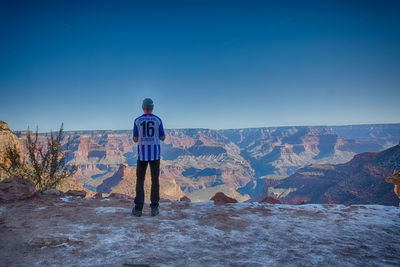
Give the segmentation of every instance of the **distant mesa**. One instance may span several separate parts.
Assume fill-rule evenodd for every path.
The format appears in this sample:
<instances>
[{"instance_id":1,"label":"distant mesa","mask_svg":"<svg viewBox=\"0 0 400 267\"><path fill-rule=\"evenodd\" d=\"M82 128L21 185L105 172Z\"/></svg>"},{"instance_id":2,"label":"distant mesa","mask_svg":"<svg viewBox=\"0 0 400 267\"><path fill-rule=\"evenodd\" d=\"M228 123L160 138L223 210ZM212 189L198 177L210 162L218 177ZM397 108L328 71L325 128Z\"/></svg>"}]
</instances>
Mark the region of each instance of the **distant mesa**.
<instances>
[{"instance_id":1,"label":"distant mesa","mask_svg":"<svg viewBox=\"0 0 400 267\"><path fill-rule=\"evenodd\" d=\"M106 179L96 188L96 192L107 193L111 193L112 189L119 184L122 180L127 178L129 176L135 175L134 174L131 169L129 169L127 171L128 165L124 163L122 163L119 168L117 172L111 177Z\"/></svg>"},{"instance_id":2,"label":"distant mesa","mask_svg":"<svg viewBox=\"0 0 400 267\"><path fill-rule=\"evenodd\" d=\"M348 162L343 164L314 164L300 169L295 173L287 178L280 181L278 185L268 188L266 194L280 200L281 202L291 204L299 204L302 202L322 204L367 204L398 205L398 201L399 183L398 172L395 172L392 177L388 177L400 166L400 144L380 152L367 152L354 156L354 158ZM394 183L396 195L393 191L393 188L389 183ZM286 190L286 194L280 194Z\"/></svg>"}]
</instances>

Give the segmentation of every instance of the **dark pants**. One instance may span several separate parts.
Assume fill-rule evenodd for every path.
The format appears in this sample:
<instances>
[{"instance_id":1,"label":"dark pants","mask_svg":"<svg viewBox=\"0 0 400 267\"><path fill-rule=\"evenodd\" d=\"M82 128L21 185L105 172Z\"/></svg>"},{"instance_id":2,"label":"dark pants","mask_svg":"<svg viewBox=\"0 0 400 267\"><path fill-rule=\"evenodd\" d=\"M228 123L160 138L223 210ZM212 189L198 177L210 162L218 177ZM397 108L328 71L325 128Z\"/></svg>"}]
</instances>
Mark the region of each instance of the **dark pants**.
<instances>
[{"instance_id":1,"label":"dark pants","mask_svg":"<svg viewBox=\"0 0 400 267\"><path fill-rule=\"evenodd\" d=\"M134 201L135 205L135 209L139 210L143 210L144 200L144 187L145 175L148 163L150 164L151 177L152 181L151 188L151 202L150 207L159 207L159 182L160 164L160 160L149 161L145 161L137 160L137 164L136 173L137 177L136 188L136 196Z\"/></svg>"}]
</instances>

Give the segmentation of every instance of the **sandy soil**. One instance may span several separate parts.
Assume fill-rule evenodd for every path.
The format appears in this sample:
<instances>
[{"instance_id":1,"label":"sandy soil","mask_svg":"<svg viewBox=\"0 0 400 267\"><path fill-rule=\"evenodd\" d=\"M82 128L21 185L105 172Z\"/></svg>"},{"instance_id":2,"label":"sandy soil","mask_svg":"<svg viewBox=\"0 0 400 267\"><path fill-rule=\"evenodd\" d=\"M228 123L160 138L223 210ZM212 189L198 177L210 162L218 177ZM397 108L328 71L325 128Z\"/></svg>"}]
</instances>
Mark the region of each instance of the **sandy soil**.
<instances>
[{"instance_id":1,"label":"sandy soil","mask_svg":"<svg viewBox=\"0 0 400 267\"><path fill-rule=\"evenodd\" d=\"M143 265L158 266L310 266L314 265L331 266L400 266L400 208L391 206L367 205L344 206L340 205L277 205L253 203L239 203L216 206L211 202L186 203L180 202L160 203L160 216L150 217L148 205L144 208L144 214L141 218L131 216L132 200L127 200L45 196L37 196L27 200L0 204L0 266L7 266L137 266Z\"/></svg>"}]
</instances>

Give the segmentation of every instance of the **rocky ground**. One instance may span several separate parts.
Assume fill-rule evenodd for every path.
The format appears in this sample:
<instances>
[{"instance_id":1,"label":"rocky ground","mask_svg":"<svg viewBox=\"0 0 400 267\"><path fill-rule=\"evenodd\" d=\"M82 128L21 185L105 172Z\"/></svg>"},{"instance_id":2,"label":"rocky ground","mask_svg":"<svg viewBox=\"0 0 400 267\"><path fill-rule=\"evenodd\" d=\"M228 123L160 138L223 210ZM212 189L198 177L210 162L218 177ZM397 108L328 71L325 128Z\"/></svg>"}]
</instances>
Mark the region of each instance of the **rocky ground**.
<instances>
[{"instance_id":1,"label":"rocky ground","mask_svg":"<svg viewBox=\"0 0 400 267\"><path fill-rule=\"evenodd\" d=\"M133 266L140 264L155 266L310 266L314 265L331 266L400 266L400 208L392 206L368 205L275 205L264 203L239 203L220 205L214 205L212 201L192 203L180 202L163 202L160 206L160 216L151 217L147 205L141 218L131 216L132 200L123 199L85 198L66 196L43 196L37 195L32 198L11 202L1 202L0 207L0 266L41 266L45 265L68 266Z\"/></svg>"}]
</instances>

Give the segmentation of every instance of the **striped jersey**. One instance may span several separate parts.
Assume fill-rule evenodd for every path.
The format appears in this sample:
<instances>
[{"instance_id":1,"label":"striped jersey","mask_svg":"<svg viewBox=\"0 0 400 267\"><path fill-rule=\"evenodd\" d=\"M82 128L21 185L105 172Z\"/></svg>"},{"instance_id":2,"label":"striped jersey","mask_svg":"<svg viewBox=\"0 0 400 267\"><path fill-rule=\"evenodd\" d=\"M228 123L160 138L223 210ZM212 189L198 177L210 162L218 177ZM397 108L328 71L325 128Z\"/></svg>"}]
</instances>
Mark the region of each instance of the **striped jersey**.
<instances>
[{"instance_id":1,"label":"striped jersey","mask_svg":"<svg viewBox=\"0 0 400 267\"><path fill-rule=\"evenodd\" d=\"M153 114L144 114L139 117L135 119L134 123L133 132L133 136L138 138L137 155L137 159L143 161L149 161L156 160L160 159L160 139L158 138L165 136L163 125L161 119Z\"/></svg>"}]
</instances>

